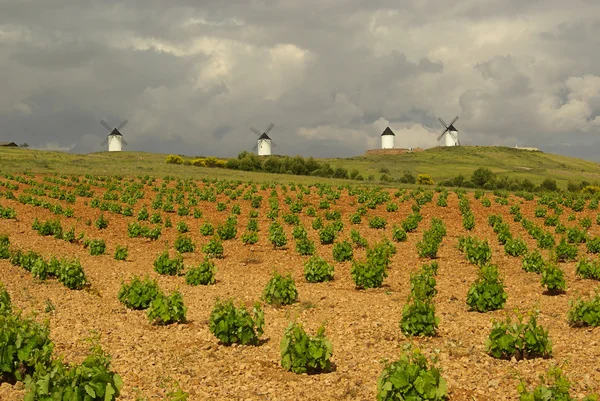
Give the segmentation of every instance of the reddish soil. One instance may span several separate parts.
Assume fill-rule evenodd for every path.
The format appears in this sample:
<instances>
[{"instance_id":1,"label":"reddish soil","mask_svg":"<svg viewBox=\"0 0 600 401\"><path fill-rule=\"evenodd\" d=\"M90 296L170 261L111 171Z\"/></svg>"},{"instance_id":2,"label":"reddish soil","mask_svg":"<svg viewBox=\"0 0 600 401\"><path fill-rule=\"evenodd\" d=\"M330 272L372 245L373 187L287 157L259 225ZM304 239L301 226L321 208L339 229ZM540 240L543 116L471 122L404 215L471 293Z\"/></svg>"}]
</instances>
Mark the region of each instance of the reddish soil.
<instances>
[{"instance_id":1,"label":"reddish soil","mask_svg":"<svg viewBox=\"0 0 600 401\"><path fill-rule=\"evenodd\" d=\"M193 400L374 400L377 380L386 360L395 360L408 340L416 344L428 355L437 355L453 400L517 400L519 376L532 387L549 366L567 361L566 372L573 384L571 394L578 396L600 389L600 328L571 328L566 319L570 299L592 295L599 283L575 277L575 263L562 263L569 289L563 295L545 296L538 275L521 270L521 258L506 256L487 221L489 214L502 214L516 236L523 236L531 250L536 243L519 224L513 222L507 207L494 203L487 209L469 195L477 226L470 234L462 228L457 197L451 192L446 209L435 205L436 199L422 208L423 219L416 233L410 233L407 241L398 244L383 288L358 291L350 277L351 262L333 263L331 245L321 246L308 216L301 212L302 222L317 245L317 253L336 265L334 282L309 285L302 276L305 258L296 253L290 227L285 225L289 242L288 249L274 250L266 239L270 221L267 217L269 190L259 192L264 198L260 214L259 243L245 247L240 239L248 221L249 201L232 201L241 205L237 240L225 241L225 259L217 259L217 285L192 287L185 284L185 278L161 276L153 271L153 260L177 237L176 222L186 220L197 247L194 253L184 255L186 267L204 259L200 247L209 240L198 233L203 221L222 222L230 211L217 212L215 203L199 202L204 217L197 219L170 214L174 227L165 229L158 242L127 238L127 223L137 219L104 211L110 226L103 231L84 224L87 219L95 220L101 212L83 205L90 199L77 198L74 218L60 217L64 228L75 226L76 233L85 232L87 237L106 239L107 255L92 257L82 246L39 235L30 227L34 219L55 218L48 210L0 198L0 204L16 208L18 220L0 220L0 233L8 234L13 246L35 250L46 256L78 256L91 283L91 290L71 291L55 280L35 281L29 273L5 260L0 260L0 277L17 308L36 313L38 321L48 320L56 352L69 361L80 362L87 354L87 344L81 341L95 331L101 334L101 345L113 356L112 366L125 382L120 400L135 400L139 394L151 400L165 399L165 378L176 379ZM298 287L299 303L279 308L265 305L265 341L259 346L222 346L209 331L208 320L216 298L230 297L249 306L258 300L273 270L292 273ZM409 294L409 275L427 261L419 259L415 246L433 216L444 220L448 232L438 251L439 272L437 278L436 314L440 319L438 334L432 338L406 338L399 329L400 314ZM520 361L498 360L486 355L484 344L494 319L503 319L507 312L517 309L527 311L540 309L539 323L548 329L553 343L553 358ZM493 260L500 268L509 297L504 310L482 314L470 311L464 299L478 272L457 249L457 237L468 234L488 239L493 248ZM279 344L286 327L294 318L302 321L311 334L325 321L327 337L333 342L335 371L323 375L297 375L281 369ZM166 293L179 287L188 308L187 323L161 327L150 325L144 312L127 310L116 298L122 281L136 274L153 276ZM368 214L386 216L389 226L384 230L370 229L366 217L358 227L350 224L348 218L357 208L356 198L345 193L332 208L341 210L345 227L340 239L348 237L351 228L357 227L370 243L391 236L392 225L400 223L410 212L411 202L401 203L399 212L386 213L384 204ZM0 388L1 400L20 400L25 395L21 385L2 384ZM129 246L129 260L120 263L112 258L117 244ZM535 200L521 205L523 215L542 226L543 220L534 217ZM146 198L134 207L136 214L143 203L149 205L156 193L145 187ZM314 188L306 199L317 207L319 199ZM287 211L283 192L279 190L281 212ZM596 212L585 210L576 216L588 215L595 221ZM45 312L47 299L56 307L54 312ZM591 235L600 235L600 227L594 224L590 230ZM569 226L577 222L567 222L567 208L560 221ZM354 250L356 259L364 258L364 250ZM17 197L27 185L20 184ZM219 195L218 201L226 201L226 195ZM522 200L511 197L511 204ZM94 187L97 195L104 191ZM586 251L582 243L580 255Z\"/></svg>"}]
</instances>

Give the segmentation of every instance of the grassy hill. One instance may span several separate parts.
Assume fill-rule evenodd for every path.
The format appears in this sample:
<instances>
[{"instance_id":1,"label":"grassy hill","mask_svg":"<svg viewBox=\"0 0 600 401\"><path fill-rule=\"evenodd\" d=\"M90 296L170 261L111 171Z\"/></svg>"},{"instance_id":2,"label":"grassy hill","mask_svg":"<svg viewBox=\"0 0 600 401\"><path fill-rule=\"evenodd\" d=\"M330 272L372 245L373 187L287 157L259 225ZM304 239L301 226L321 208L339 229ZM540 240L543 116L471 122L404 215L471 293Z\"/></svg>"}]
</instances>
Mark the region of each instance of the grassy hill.
<instances>
[{"instance_id":1,"label":"grassy hill","mask_svg":"<svg viewBox=\"0 0 600 401\"><path fill-rule=\"evenodd\" d=\"M498 175L529 179L538 184L546 178L554 178L561 187L565 187L568 181L578 182L585 180L594 183L600 182L600 164L575 158L538 152L532 152L505 147L437 147L421 152L398 155L367 155L348 158L320 159L319 161L328 162L334 167L342 166L349 170L356 169L366 178L372 174L377 181L383 172L394 179L401 176L404 171L409 170L415 175L420 173L429 174L436 182L449 179L461 174L468 178L474 170L481 166L489 168ZM168 174L180 177L201 178L207 176L230 179L235 178L246 180L262 180L314 182L316 178L215 169L182 165L169 165L165 163L166 154L138 152L98 152L84 155L16 148L0 148L0 171L13 172L21 172L28 170L35 173L93 174L110 175L114 174L133 175L147 174L161 177Z\"/></svg>"}]
</instances>

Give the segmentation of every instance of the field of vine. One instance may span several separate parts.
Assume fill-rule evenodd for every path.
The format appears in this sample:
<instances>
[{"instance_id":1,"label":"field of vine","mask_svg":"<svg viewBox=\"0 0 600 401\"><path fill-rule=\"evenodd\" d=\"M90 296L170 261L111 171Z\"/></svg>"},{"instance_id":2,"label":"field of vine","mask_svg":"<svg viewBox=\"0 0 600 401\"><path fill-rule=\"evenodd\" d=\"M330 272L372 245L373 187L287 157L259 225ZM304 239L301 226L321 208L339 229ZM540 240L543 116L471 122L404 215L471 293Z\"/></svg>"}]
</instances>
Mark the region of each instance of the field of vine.
<instances>
[{"instance_id":1,"label":"field of vine","mask_svg":"<svg viewBox=\"0 0 600 401\"><path fill-rule=\"evenodd\" d=\"M448 400L596 400L600 385L600 193L469 192L432 187L396 189L344 185L253 182L146 177L46 175L0 173L0 400L96 399L101 400Z\"/></svg>"}]
</instances>

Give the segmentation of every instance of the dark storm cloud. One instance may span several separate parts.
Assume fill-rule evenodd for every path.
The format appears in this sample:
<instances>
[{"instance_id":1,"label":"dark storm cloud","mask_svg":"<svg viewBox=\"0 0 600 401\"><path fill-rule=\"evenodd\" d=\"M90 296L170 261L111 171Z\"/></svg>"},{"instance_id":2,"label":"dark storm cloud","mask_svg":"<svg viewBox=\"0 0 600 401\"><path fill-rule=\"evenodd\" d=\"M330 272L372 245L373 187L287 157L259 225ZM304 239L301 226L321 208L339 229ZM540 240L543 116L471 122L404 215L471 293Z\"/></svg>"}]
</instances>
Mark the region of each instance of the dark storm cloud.
<instances>
[{"instance_id":1,"label":"dark storm cloud","mask_svg":"<svg viewBox=\"0 0 600 401\"><path fill-rule=\"evenodd\" d=\"M0 96L0 132L3 140L27 142L32 146L81 152L98 151L107 131L98 123L103 118L114 126L126 117L130 122L123 132L132 150L227 156L251 149L257 138L247 129L250 124L262 129L273 121L277 153L322 156L345 156L363 153L367 148L379 146L380 134L388 124L396 133L396 146L435 146L440 129L436 120L439 115L448 121L458 114L462 143L534 146L551 151L600 159L587 145L600 133L600 61L597 51L600 35L600 6L596 1L520 0L409 1L319 0L194 1L130 0L48 0L42 1L0 1L0 60L4 83Z\"/></svg>"}]
</instances>

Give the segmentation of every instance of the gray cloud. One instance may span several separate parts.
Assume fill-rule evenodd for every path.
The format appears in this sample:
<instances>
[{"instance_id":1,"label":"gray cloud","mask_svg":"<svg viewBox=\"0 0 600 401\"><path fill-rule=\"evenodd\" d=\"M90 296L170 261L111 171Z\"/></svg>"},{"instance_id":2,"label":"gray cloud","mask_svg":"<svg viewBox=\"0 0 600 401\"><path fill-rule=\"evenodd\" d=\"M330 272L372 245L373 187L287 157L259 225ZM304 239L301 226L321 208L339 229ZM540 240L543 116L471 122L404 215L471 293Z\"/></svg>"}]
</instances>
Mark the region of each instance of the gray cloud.
<instances>
[{"instance_id":1,"label":"gray cloud","mask_svg":"<svg viewBox=\"0 0 600 401\"><path fill-rule=\"evenodd\" d=\"M48 0L41 2L10 0L0 2L0 59L4 83L0 96L0 132L4 140L27 142L33 147L81 152L99 151L106 132L99 123L102 118L115 125L125 118L131 122L123 131L131 150L229 156L252 148L256 137L247 129L250 124L262 129L273 121L277 153L322 156L351 156L379 146L380 134L388 124L396 133L397 147L435 146L440 129L436 120L439 115L447 120L460 115L457 125L465 144L537 146L548 151L600 160L598 152L589 150L600 133L600 57L597 53L600 35L600 3L588 0L500 0L428 1L290 0L247 1L183 0L168 2L156 0L97 1L87 0Z\"/></svg>"}]
</instances>

